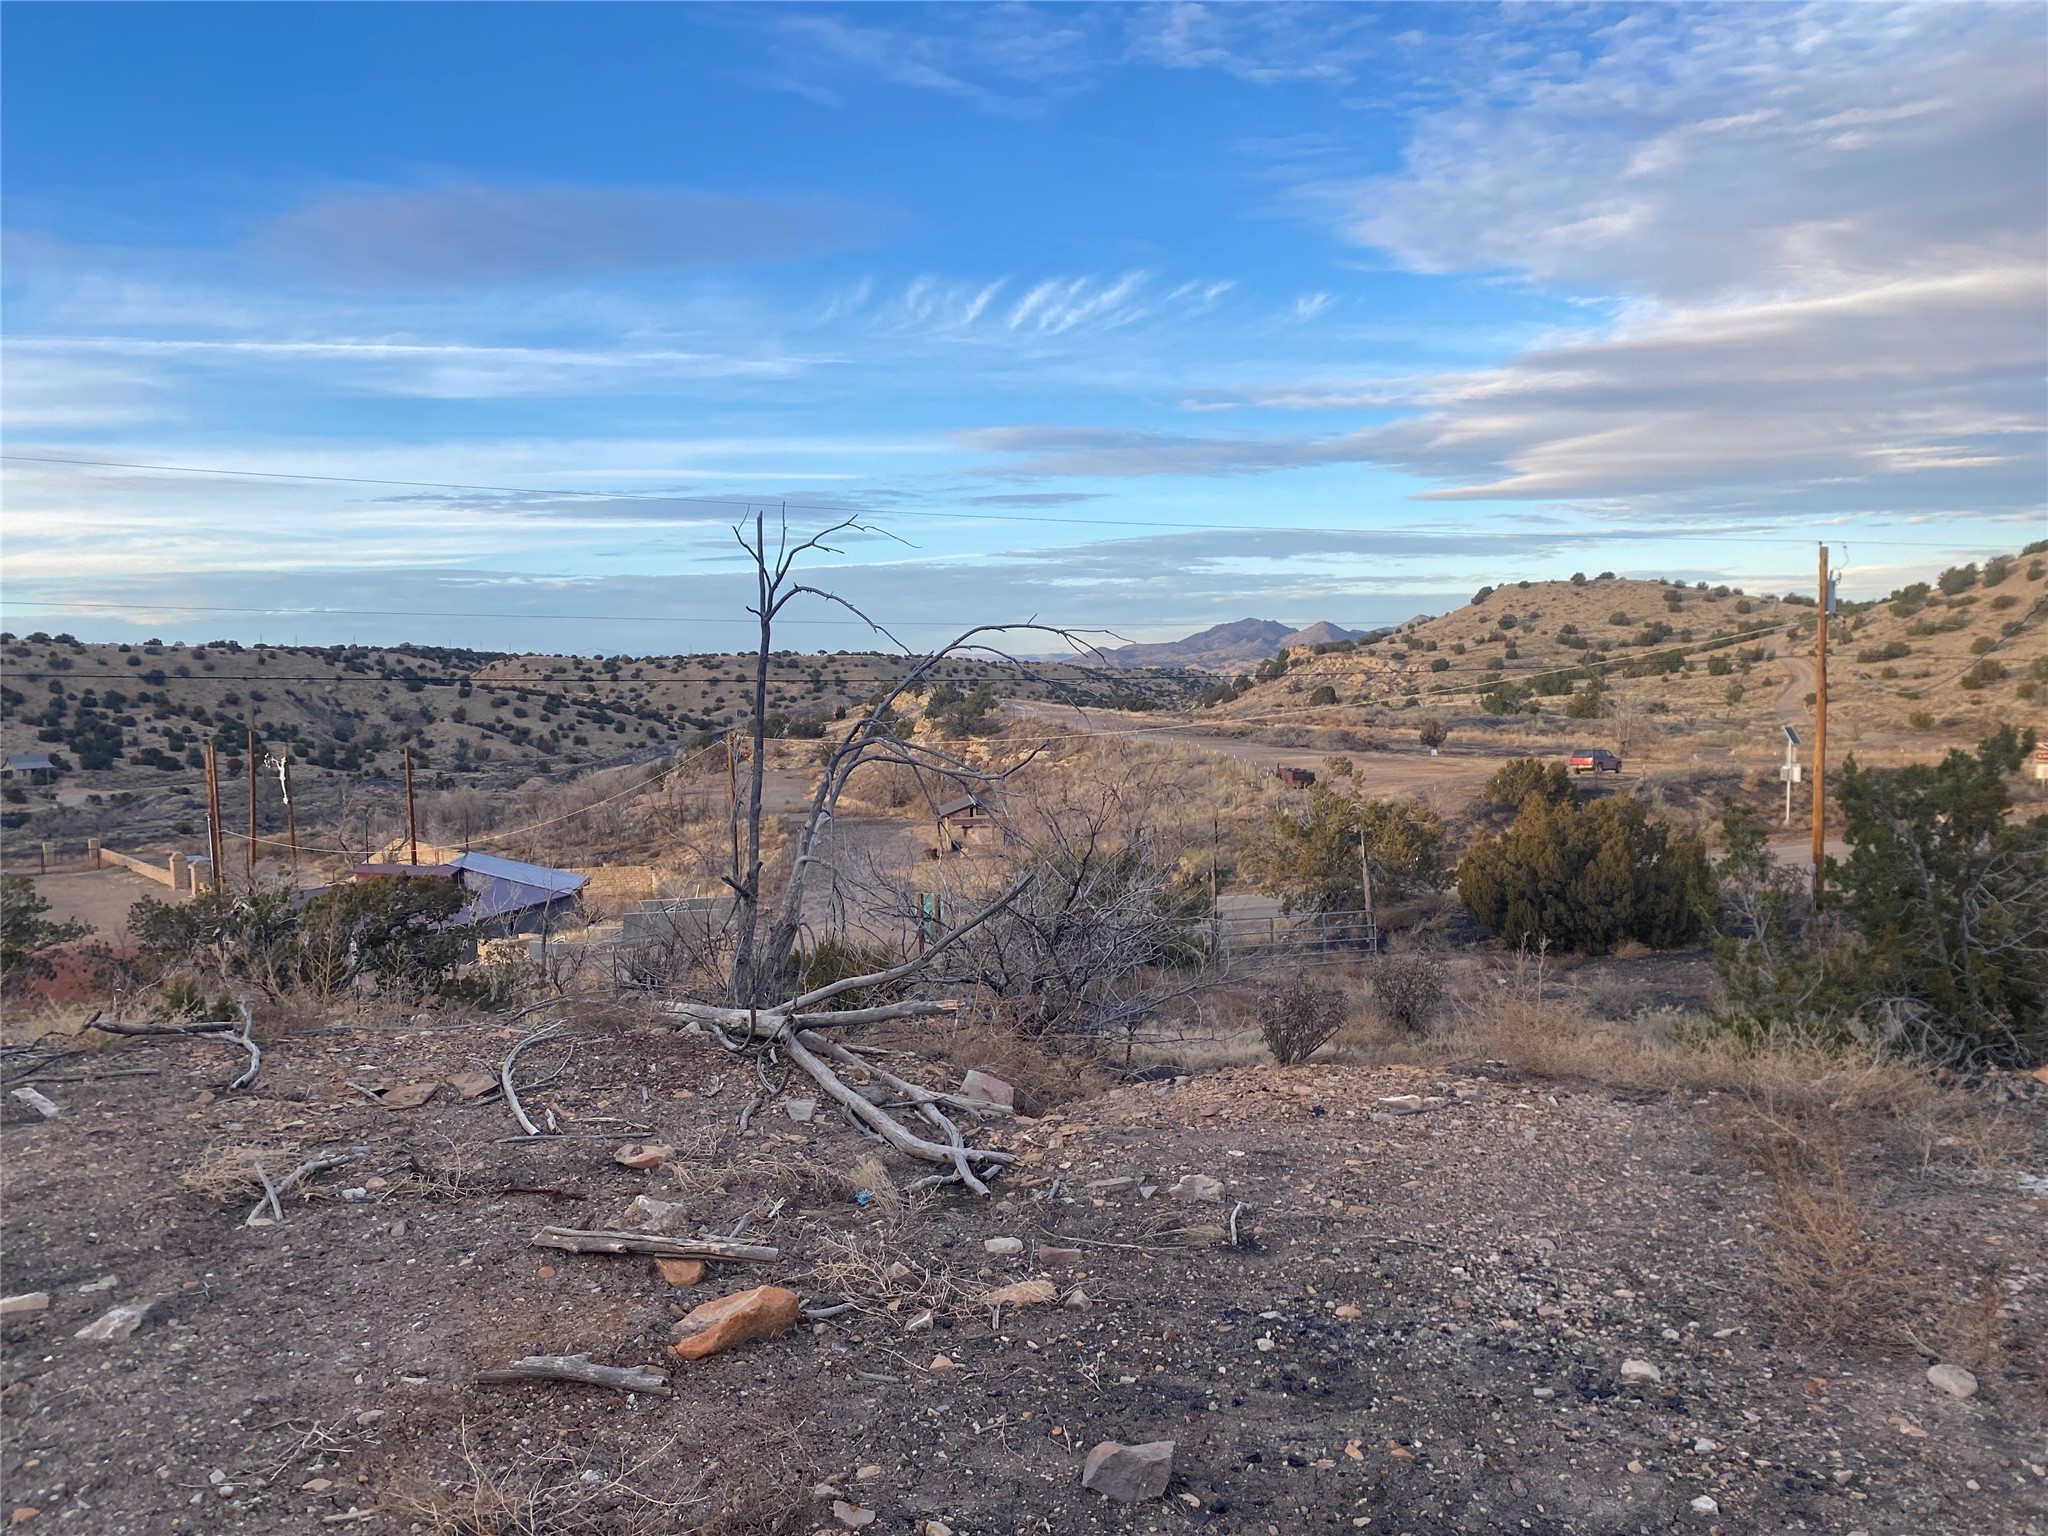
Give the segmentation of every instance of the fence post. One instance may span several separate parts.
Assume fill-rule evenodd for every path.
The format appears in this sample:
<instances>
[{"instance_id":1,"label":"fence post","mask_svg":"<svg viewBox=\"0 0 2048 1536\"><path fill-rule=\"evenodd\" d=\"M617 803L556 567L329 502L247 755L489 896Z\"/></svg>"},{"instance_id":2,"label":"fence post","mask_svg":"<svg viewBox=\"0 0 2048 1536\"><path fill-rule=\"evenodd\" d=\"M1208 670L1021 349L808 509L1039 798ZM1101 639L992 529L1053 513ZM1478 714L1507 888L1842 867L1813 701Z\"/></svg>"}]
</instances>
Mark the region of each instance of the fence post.
<instances>
[{"instance_id":1,"label":"fence post","mask_svg":"<svg viewBox=\"0 0 2048 1536\"><path fill-rule=\"evenodd\" d=\"M39 873L44 874L49 873L49 864L54 855L54 843L45 841L39 844Z\"/></svg>"},{"instance_id":2,"label":"fence post","mask_svg":"<svg viewBox=\"0 0 2048 1536\"><path fill-rule=\"evenodd\" d=\"M167 871L169 875L169 885L174 897L178 894L185 875L185 857L180 853L171 853L167 861Z\"/></svg>"},{"instance_id":3,"label":"fence post","mask_svg":"<svg viewBox=\"0 0 2048 1536\"><path fill-rule=\"evenodd\" d=\"M101 844L99 838L89 838L87 844L87 852L89 867L96 870L102 867L101 852Z\"/></svg>"}]
</instances>

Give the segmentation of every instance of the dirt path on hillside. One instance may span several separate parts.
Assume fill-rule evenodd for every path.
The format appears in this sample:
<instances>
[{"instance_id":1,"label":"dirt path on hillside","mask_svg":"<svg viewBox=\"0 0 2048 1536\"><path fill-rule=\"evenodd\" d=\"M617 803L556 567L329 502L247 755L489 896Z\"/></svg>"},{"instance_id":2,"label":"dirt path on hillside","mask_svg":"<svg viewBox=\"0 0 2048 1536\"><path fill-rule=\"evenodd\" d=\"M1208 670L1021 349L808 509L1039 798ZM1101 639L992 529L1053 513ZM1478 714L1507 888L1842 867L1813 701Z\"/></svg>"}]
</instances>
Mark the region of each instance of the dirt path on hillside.
<instances>
[{"instance_id":1,"label":"dirt path on hillside","mask_svg":"<svg viewBox=\"0 0 2048 1536\"><path fill-rule=\"evenodd\" d=\"M1183 718L1143 725L1126 713L1010 700L1005 711L1052 732L1098 733L1221 755L1271 772L1283 767L1305 768L1322 773L1333 748L1279 746L1255 739L1235 737ZM1470 798L1505 760L1529 754L1526 748L1500 748L1452 740L1434 758L1414 741L1411 732L1403 739L1383 738L1379 750L1335 752L1350 757L1357 767L1357 782L1370 794L1419 795L1457 805Z\"/></svg>"}]
</instances>

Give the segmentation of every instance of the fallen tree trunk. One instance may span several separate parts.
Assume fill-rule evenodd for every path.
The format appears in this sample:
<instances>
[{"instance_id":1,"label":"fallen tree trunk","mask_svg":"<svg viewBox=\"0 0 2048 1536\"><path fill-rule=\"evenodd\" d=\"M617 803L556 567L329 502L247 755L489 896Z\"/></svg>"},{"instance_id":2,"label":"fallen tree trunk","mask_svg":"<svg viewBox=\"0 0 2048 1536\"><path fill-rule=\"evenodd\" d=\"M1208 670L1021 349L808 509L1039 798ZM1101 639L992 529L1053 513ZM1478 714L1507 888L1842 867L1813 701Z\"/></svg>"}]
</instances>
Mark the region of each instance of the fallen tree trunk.
<instances>
[{"instance_id":1,"label":"fallen tree trunk","mask_svg":"<svg viewBox=\"0 0 2048 1536\"><path fill-rule=\"evenodd\" d=\"M638 1232L547 1227L534 1235L531 1245L578 1253L643 1255L724 1262L774 1262L781 1257L779 1248L718 1239L682 1239Z\"/></svg>"},{"instance_id":2,"label":"fallen tree trunk","mask_svg":"<svg viewBox=\"0 0 2048 1536\"><path fill-rule=\"evenodd\" d=\"M671 1396L667 1375L649 1366L613 1367L593 1363L586 1354L570 1355L542 1355L525 1357L508 1367L479 1370L473 1379L477 1385L491 1385L530 1380L557 1380L599 1386L623 1392L637 1392L662 1397Z\"/></svg>"}]
</instances>

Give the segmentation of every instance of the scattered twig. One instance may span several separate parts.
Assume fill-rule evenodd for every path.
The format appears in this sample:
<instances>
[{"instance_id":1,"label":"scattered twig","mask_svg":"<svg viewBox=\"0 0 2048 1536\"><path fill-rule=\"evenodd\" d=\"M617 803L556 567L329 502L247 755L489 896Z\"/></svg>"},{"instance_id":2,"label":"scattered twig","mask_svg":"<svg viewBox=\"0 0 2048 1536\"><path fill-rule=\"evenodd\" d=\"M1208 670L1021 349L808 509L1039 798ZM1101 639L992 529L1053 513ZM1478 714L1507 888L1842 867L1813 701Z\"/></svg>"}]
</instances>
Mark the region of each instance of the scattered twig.
<instances>
[{"instance_id":1,"label":"scattered twig","mask_svg":"<svg viewBox=\"0 0 2048 1536\"><path fill-rule=\"evenodd\" d=\"M557 1380L599 1386L622 1392L637 1392L665 1398L671 1395L667 1374L646 1366L614 1367L592 1363L587 1354L570 1355L539 1355L526 1357L507 1367L479 1370L473 1379L477 1385L494 1385L530 1380Z\"/></svg>"},{"instance_id":2,"label":"scattered twig","mask_svg":"<svg viewBox=\"0 0 2048 1536\"><path fill-rule=\"evenodd\" d=\"M860 1304L855 1301L847 1301L826 1307L804 1309L802 1314L805 1318L816 1321L826 1320L857 1309Z\"/></svg>"},{"instance_id":3,"label":"scattered twig","mask_svg":"<svg viewBox=\"0 0 2048 1536\"><path fill-rule=\"evenodd\" d=\"M281 1223L283 1218L276 1187L269 1178L261 1163L252 1160L252 1167L263 1188L271 1209L273 1220Z\"/></svg>"},{"instance_id":4,"label":"scattered twig","mask_svg":"<svg viewBox=\"0 0 2048 1536\"><path fill-rule=\"evenodd\" d=\"M307 1160L272 1187L266 1179L266 1198L257 1202L243 1224L248 1225L261 1215L266 1205L276 1206L278 1197L296 1185L316 1174L371 1155L371 1147L356 1147L344 1152L323 1155Z\"/></svg>"},{"instance_id":5,"label":"scattered twig","mask_svg":"<svg viewBox=\"0 0 2048 1536\"><path fill-rule=\"evenodd\" d=\"M501 1068L500 1082L505 1100L523 1131L529 1136L541 1135L539 1126L528 1116L519 1099L513 1082L513 1068L519 1054L528 1046L556 1034L562 1027L561 1021L554 1021L523 1038L512 1047Z\"/></svg>"},{"instance_id":6,"label":"scattered twig","mask_svg":"<svg viewBox=\"0 0 2048 1536\"><path fill-rule=\"evenodd\" d=\"M760 1096L756 1095L748 1100L741 1110L736 1120L736 1127L738 1131L745 1132L752 1117L759 1108L762 1102Z\"/></svg>"},{"instance_id":7,"label":"scattered twig","mask_svg":"<svg viewBox=\"0 0 2048 1536\"><path fill-rule=\"evenodd\" d=\"M1232 1247L1238 1246L1238 1217L1247 1207L1243 1201L1234 1203L1229 1219L1229 1240Z\"/></svg>"}]
</instances>

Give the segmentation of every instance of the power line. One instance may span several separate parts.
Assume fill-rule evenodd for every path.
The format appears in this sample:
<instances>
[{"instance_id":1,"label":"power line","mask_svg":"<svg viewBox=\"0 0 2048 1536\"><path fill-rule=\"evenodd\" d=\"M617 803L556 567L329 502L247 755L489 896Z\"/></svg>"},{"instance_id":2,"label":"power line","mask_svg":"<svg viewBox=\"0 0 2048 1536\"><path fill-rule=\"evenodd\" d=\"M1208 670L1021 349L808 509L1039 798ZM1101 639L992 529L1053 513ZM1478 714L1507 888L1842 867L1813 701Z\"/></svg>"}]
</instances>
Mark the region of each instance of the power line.
<instances>
[{"instance_id":1,"label":"power line","mask_svg":"<svg viewBox=\"0 0 2048 1536\"><path fill-rule=\"evenodd\" d=\"M659 501L750 510L776 507L846 518L921 518L976 522L1282 534L1343 533L1366 535L1423 532L1446 536L1444 525L1350 528L1119 518L1104 516L1071 517L1015 512L977 512L930 508L863 509L848 506L791 501L780 497L716 497L676 492L506 486L458 482L438 482L286 471L257 471L216 466L166 464L0 453L0 462L25 463L235 478L613 501ZM1672 529L1661 527L1641 530L1551 529L1539 530L1560 541L1576 542L1672 536ZM1747 542L1810 544L1811 535L1760 535L1740 526L1687 529L1684 538L1701 539L1738 536ZM1964 552L2004 549L2004 544L1960 544L1953 541L1857 538L1853 543L1886 547L1943 549ZM1470 534L1475 544L1496 536Z\"/></svg>"}]
</instances>

